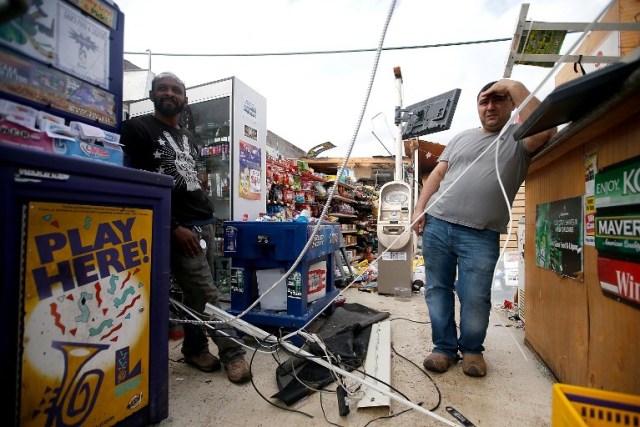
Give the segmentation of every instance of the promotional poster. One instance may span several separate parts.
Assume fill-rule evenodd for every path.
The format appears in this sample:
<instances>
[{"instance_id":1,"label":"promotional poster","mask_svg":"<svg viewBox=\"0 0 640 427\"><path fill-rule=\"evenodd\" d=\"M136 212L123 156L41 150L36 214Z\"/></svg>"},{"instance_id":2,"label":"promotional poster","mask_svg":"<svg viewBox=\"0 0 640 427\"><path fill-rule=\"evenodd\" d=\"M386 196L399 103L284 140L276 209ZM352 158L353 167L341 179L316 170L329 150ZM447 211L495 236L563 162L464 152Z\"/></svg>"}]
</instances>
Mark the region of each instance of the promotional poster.
<instances>
[{"instance_id":1,"label":"promotional poster","mask_svg":"<svg viewBox=\"0 0 640 427\"><path fill-rule=\"evenodd\" d=\"M89 426L112 425L146 406L149 398L149 340L150 290L153 210L60 203L31 202L26 213L26 239L24 245L23 345L19 383L20 387L20 426Z\"/></svg>"},{"instance_id":2,"label":"promotional poster","mask_svg":"<svg viewBox=\"0 0 640 427\"><path fill-rule=\"evenodd\" d=\"M536 265L548 269L565 276L576 278L580 276L583 269L583 204L582 197L576 197L536 205Z\"/></svg>"}]
</instances>

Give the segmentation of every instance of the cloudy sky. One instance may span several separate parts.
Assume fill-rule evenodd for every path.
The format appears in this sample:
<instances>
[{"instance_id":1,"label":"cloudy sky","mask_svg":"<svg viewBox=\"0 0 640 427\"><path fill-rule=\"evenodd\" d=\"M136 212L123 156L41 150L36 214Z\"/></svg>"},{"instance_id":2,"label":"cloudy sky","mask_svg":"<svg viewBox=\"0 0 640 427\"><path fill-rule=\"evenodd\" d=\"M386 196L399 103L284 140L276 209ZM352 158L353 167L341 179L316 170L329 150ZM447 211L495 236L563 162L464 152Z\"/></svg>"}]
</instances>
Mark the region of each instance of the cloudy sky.
<instances>
[{"instance_id":1,"label":"cloudy sky","mask_svg":"<svg viewBox=\"0 0 640 427\"><path fill-rule=\"evenodd\" d=\"M142 53L151 50L151 68L152 72L173 71L182 77L188 87L233 76L241 80L267 99L267 129L305 150L329 140L338 147L325 152L320 156L344 156L356 132L356 124L363 108L376 52L244 57L177 57L157 55L162 53L233 54L307 52L377 48L393 0L114 0L125 16L125 52ZM501 42L430 48L388 50L382 52L370 97L350 157L364 157L396 153L394 111L399 99L392 68L400 66L403 78L403 107L457 88L462 90L451 129L421 137L427 140L444 144L459 131L479 125L474 98L483 84L502 77L510 42ZM420 0L397 0L384 41L384 48L393 48L479 41L512 37L522 2L513 0L450 0L443 2ZM609 0L530 0L528 20L552 22L591 22L601 13ZM545 79L550 69L519 65L514 67L511 78L522 81L533 91ZM143 68L148 67L149 55L125 54L126 59ZM577 34L565 39L562 54L574 44ZM538 94L543 99L553 86L545 85ZM374 131L386 148L373 136Z\"/></svg>"}]
</instances>

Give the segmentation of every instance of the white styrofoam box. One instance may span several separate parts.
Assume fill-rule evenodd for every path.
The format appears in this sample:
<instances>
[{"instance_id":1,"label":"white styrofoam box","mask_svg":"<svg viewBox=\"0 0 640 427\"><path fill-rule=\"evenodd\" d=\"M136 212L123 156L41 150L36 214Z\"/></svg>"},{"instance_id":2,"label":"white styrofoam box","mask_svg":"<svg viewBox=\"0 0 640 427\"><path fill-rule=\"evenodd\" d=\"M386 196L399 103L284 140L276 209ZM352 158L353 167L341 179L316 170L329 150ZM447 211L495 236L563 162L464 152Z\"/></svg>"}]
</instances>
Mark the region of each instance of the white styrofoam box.
<instances>
[{"instance_id":1,"label":"white styrofoam box","mask_svg":"<svg viewBox=\"0 0 640 427\"><path fill-rule=\"evenodd\" d=\"M260 299L260 308L266 310L287 310L287 302L286 279L285 279L276 287L267 292L285 273L285 269L264 269L262 270L256 270L256 274Z\"/></svg>"},{"instance_id":2,"label":"white styrofoam box","mask_svg":"<svg viewBox=\"0 0 640 427\"><path fill-rule=\"evenodd\" d=\"M264 269L255 271L258 285L258 291L260 298L260 308L266 310L287 310L287 281L286 279L269 291L269 289L287 272L283 269ZM309 265L307 279L303 283L299 277L299 273L292 273L293 277L298 276L297 282L302 286L306 284L307 294L307 302L309 303L325 296L327 288L327 265L326 260L323 260Z\"/></svg>"}]
</instances>

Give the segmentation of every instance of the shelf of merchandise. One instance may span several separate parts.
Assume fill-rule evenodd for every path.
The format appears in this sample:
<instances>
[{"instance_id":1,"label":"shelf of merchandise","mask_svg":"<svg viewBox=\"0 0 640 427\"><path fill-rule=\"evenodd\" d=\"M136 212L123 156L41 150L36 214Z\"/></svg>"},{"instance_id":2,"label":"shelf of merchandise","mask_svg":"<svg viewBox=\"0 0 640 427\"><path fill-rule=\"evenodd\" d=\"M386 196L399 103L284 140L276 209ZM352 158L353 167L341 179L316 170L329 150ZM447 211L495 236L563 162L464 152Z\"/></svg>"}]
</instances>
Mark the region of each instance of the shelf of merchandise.
<instances>
[{"instance_id":1,"label":"shelf of merchandise","mask_svg":"<svg viewBox=\"0 0 640 427\"><path fill-rule=\"evenodd\" d=\"M317 200L318 192L315 185L323 182L323 178L308 170L303 169L302 163L292 159L277 159L267 156L267 189L268 193L267 204L267 216L276 217L280 220L287 221L294 219L296 215L306 209L312 217L317 217L320 212Z\"/></svg>"}]
</instances>

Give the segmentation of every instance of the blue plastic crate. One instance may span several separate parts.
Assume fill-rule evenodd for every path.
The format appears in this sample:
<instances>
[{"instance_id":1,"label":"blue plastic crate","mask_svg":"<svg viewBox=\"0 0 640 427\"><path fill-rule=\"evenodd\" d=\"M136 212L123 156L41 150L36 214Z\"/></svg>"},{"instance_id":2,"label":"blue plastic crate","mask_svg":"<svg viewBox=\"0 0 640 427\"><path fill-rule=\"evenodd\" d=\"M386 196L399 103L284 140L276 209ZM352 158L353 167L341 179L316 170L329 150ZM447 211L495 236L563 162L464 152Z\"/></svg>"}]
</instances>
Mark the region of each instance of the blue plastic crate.
<instances>
[{"instance_id":1,"label":"blue plastic crate","mask_svg":"<svg viewBox=\"0 0 640 427\"><path fill-rule=\"evenodd\" d=\"M254 260L295 261L311 236L316 223L278 222L256 222L228 221L224 224L224 255L235 260ZM327 255L340 249L340 228L338 224L321 224L314 238L312 244L305 254L303 260L311 260Z\"/></svg>"}]
</instances>

